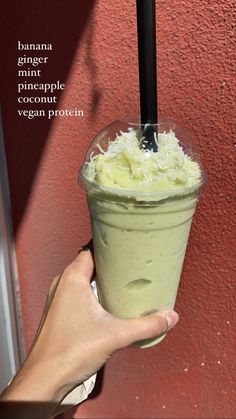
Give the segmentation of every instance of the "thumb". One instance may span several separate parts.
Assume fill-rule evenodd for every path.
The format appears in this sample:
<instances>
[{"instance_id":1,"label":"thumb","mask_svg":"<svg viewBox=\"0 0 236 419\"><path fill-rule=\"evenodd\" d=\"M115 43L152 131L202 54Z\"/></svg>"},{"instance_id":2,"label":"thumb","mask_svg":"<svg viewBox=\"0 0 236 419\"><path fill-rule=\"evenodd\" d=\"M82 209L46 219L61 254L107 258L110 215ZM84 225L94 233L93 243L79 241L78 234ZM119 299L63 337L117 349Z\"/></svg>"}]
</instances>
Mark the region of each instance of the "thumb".
<instances>
[{"instance_id":1,"label":"thumb","mask_svg":"<svg viewBox=\"0 0 236 419\"><path fill-rule=\"evenodd\" d=\"M122 319L121 322L122 322L119 335L120 339L121 348L128 346L135 342L160 336L165 333L176 325L179 319L178 313L172 310L168 310L163 312L155 312L140 318L134 319Z\"/></svg>"}]
</instances>

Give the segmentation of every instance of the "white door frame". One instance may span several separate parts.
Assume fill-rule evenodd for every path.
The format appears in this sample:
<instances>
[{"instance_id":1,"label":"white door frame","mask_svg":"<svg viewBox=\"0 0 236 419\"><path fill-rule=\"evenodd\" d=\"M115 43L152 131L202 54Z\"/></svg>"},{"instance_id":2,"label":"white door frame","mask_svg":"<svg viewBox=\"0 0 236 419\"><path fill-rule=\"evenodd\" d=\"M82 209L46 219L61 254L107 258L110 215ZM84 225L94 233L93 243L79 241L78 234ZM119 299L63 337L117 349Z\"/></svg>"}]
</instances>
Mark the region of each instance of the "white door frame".
<instances>
[{"instance_id":1,"label":"white door frame","mask_svg":"<svg viewBox=\"0 0 236 419\"><path fill-rule=\"evenodd\" d=\"M14 375L18 369L23 359L24 355L23 338L21 324L21 316L19 290L16 266L16 259L13 232L11 218L11 210L9 188L7 172L7 168L1 118L0 120L0 391L4 388Z\"/></svg>"}]
</instances>

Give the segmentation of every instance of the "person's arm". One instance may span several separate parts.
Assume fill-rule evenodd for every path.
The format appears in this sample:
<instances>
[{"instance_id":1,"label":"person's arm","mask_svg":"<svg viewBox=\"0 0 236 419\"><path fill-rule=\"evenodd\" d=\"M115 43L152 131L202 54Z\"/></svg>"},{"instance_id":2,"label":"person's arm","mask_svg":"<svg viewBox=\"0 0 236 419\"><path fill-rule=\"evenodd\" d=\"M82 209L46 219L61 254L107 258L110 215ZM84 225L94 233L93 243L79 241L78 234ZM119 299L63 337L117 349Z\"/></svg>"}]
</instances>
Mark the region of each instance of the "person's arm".
<instances>
[{"instance_id":1,"label":"person's arm","mask_svg":"<svg viewBox=\"0 0 236 419\"><path fill-rule=\"evenodd\" d=\"M141 318L128 320L114 317L103 309L92 292L90 283L94 268L92 256L90 251L82 251L77 257L65 270L61 276L54 279L52 283L40 325L31 349L22 367L9 386L2 394L0 400L8 405L16 403L22 407L24 415L20 416L19 410L15 410L12 417L45 418L50 417L56 407L67 393L98 371L113 353L137 341L158 336L173 327L178 322L178 315L174 310L161 313L156 312Z\"/></svg>"}]
</instances>

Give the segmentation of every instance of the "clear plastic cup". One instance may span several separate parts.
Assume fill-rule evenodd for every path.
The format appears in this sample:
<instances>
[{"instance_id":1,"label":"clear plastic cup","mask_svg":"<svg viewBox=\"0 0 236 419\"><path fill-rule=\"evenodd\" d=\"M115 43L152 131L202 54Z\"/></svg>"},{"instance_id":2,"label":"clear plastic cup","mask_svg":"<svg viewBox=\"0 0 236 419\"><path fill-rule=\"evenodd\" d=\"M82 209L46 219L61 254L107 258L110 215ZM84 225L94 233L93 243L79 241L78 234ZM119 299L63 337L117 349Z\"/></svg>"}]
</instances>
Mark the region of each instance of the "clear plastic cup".
<instances>
[{"instance_id":1,"label":"clear plastic cup","mask_svg":"<svg viewBox=\"0 0 236 419\"><path fill-rule=\"evenodd\" d=\"M190 187L176 190L160 192L146 192L109 188L100 186L86 177L86 162L81 170L81 178L86 190L91 220L99 300L104 308L113 315L123 318L133 318L143 316L151 312L174 308L187 244L192 220L201 189L205 181L206 176L201 165L202 177L197 185ZM141 127L137 119L129 118L121 121L115 121L98 134L89 148L86 158L87 163L92 155L106 149L110 141L114 140L117 132L133 128L141 132ZM199 163L199 158L194 154L192 144L186 141L182 143L183 135L176 125L168 121L163 121L155 127L160 133L172 129L175 133L186 153ZM152 346L160 342L166 335L138 343L141 348Z\"/></svg>"}]
</instances>

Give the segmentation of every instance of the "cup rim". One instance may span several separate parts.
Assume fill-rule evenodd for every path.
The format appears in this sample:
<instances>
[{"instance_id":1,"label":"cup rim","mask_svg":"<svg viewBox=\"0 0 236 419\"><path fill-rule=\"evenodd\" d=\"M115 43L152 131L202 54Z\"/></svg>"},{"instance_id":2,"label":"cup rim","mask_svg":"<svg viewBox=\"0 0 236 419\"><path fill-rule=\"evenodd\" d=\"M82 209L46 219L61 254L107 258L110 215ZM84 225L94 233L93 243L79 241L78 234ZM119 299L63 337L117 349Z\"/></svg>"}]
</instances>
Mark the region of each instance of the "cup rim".
<instances>
[{"instance_id":1,"label":"cup rim","mask_svg":"<svg viewBox=\"0 0 236 419\"><path fill-rule=\"evenodd\" d=\"M163 199L172 198L177 198L185 196L201 190L204 186L206 184L207 178L205 171L202 171L202 176L200 180L196 184L183 188L173 189L165 191L147 191L127 189L117 188L110 188L99 184L86 177L84 172L85 164L81 168L79 172L79 183L83 182L82 185L85 185L85 188L90 188L104 194L112 196L116 195L117 196L129 198L134 198L139 201L159 201Z\"/></svg>"}]
</instances>

